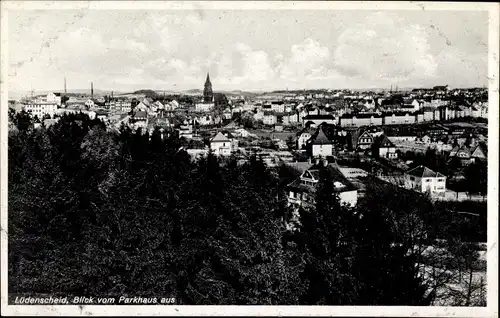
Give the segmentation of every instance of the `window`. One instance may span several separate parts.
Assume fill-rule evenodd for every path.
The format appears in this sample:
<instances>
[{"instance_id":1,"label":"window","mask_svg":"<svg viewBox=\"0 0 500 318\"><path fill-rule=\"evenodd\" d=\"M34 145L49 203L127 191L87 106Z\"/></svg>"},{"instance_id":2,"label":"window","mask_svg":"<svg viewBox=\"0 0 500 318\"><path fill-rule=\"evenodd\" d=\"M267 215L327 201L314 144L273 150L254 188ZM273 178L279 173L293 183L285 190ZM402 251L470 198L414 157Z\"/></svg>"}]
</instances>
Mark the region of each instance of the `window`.
<instances>
[{"instance_id":1,"label":"window","mask_svg":"<svg viewBox=\"0 0 500 318\"><path fill-rule=\"evenodd\" d=\"M438 182L443 182L446 180L444 178L440 178L439 180L438 178Z\"/></svg>"}]
</instances>

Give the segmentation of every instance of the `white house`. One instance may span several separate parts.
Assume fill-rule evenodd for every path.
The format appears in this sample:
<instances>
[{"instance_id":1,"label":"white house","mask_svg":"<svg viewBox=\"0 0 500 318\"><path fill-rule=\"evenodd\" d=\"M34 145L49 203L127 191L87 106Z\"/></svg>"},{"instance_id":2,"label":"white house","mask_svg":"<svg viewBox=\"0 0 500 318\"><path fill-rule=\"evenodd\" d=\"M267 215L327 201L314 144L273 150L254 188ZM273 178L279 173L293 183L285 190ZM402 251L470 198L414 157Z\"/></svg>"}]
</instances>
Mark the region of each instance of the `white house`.
<instances>
[{"instance_id":1,"label":"white house","mask_svg":"<svg viewBox=\"0 0 500 318\"><path fill-rule=\"evenodd\" d=\"M327 164L325 160L323 163L319 163L312 166L301 174L302 175L291 183L286 186L286 190L288 194L287 198L290 205L306 205L313 206L315 202L315 194L319 181L319 173L323 165L328 171L333 180L333 195L337 194L341 204L356 206L358 195L356 186L346 178L338 168Z\"/></svg>"},{"instance_id":2,"label":"white house","mask_svg":"<svg viewBox=\"0 0 500 318\"><path fill-rule=\"evenodd\" d=\"M46 115L53 117L57 109L57 104L52 102L53 103L43 103L27 102L24 106L24 110L29 113L33 116L37 116L40 119Z\"/></svg>"},{"instance_id":3,"label":"white house","mask_svg":"<svg viewBox=\"0 0 500 318\"><path fill-rule=\"evenodd\" d=\"M333 154L333 143L328 139L323 130L321 126L315 138L312 143L312 156L315 157L322 157L324 158L328 156L332 156Z\"/></svg>"},{"instance_id":4,"label":"white house","mask_svg":"<svg viewBox=\"0 0 500 318\"><path fill-rule=\"evenodd\" d=\"M379 158L395 159L397 158L397 154L395 145L386 137L388 136L383 135L381 139L377 144Z\"/></svg>"},{"instance_id":5,"label":"white house","mask_svg":"<svg viewBox=\"0 0 500 318\"><path fill-rule=\"evenodd\" d=\"M271 110L274 112L283 113L285 109L284 103L282 102L272 102L271 105Z\"/></svg>"},{"instance_id":6,"label":"white house","mask_svg":"<svg viewBox=\"0 0 500 318\"><path fill-rule=\"evenodd\" d=\"M89 107L87 108L91 108L95 107L95 104L93 100L91 99L87 99L85 102L85 106Z\"/></svg>"},{"instance_id":7,"label":"white house","mask_svg":"<svg viewBox=\"0 0 500 318\"><path fill-rule=\"evenodd\" d=\"M231 155L232 149L232 141L221 132L218 132L216 136L210 140L210 149L215 153L213 154L223 156L227 156Z\"/></svg>"},{"instance_id":8,"label":"white house","mask_svg":"<svg viewBox=\"0 0 500 318\"><path fill-rule=\"evenodd\" d=\"M312 136L315 130L311 128L306 128L297 134L297 149L301 149L305 146L307 142Z\"/></svg>"},{"instance_id":9,"label":"white house","mask_svg":"<svg viewBox=\"0 0 500 318\"><path fill-rule=\"evenodd\" d=\"M49 103L54 103L58 105L59 107L61 104L61 93L55 93L51 92L47 94L46 98L46 102Z\"/></svg>"},{"instance_id":10,"label":"white house","mask_svg":"<svg viewBox=\"0 0 500 318\"><path fill-rule=\"evenodd\" d=\"M438 172L435 172L428 168L421 165L405 172L404 176L405 180L405 184L410 188L419 192L423 193L428 192L433 195L444 195L446 191L446 176Z\"/></svg>"},{"instance_id":11,"label":"white house","mask_svg":"<svg viewBox=\"0 0 500 318\"><path fill-rule=\"evenodd\" d=\"M264 112L263 121L264 124L267 125L275 125L277 122L277 117L274 113L270 112Z\"/></svg>"},{"instance_id":12,"label":"white house","mask_svg":"<svg viewBox=\"0 0 500 318\"><path fill-rule=\"evenodd\" d=\"M214 107L214 103L197 103L195 106L196 111L203 112L207 112L211 111Z\"/></svg>"}]
</instances>

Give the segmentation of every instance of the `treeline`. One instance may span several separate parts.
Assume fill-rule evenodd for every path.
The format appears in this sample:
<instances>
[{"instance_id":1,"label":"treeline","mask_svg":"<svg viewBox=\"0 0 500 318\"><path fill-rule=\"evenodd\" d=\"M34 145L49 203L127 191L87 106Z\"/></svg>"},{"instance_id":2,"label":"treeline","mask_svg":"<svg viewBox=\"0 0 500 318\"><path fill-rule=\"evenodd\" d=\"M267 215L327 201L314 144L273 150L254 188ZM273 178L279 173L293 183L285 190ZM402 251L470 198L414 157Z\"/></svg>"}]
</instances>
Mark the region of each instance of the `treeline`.
<instances>
[{"instance_id":1,"label":"treeline","mask_svg":"<svg viewBox=\"0 0 500 318\"><path fill-rule=\"evenodd\" d=\"M337 198L331 196L333 186L327 169L322 169L315 209L292 211L287 207L283 184L295 174L284 166L272 170L255 157L240 165L233 157L222 161L211 155L195 161L181 148L181 141L175 134L163 135L157 130L150 135L122 128L119 133L107 132L102 122L79 114L64 116L49 128L34 129L25 118L12 118L18 126L9 136L8 241L9 293L63 293L73 295L175 296L178 304L229 304L432 305L439 289L445 285L423 277L417 263L422 262L422 251L415 246L426 246L440 229L428 227L423 215L439 215L427 199L383 189L374 189L354 208L341 206ZM287 230L287 224L296 219L294 212L301 214L296 231ZM457 304L472 304L471 297ZM462 260L462 254L452 256Z\"/></svg>"}]
</instances>

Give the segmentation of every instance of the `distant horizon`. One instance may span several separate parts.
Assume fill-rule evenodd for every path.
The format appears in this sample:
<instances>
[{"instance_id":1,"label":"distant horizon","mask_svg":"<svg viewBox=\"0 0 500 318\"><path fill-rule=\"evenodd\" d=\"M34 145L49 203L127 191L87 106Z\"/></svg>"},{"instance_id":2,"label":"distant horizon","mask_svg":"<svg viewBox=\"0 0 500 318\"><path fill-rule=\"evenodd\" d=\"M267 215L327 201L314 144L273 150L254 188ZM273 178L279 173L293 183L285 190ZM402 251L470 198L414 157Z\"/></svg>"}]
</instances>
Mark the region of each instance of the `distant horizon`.
<instances>
[{"instance_id":1,"label":"distant horizon","mask_svg":"<svg viewBox=\"0 0 500 318\"><path fill-rule=\"evenodd\" d=\"M391 91L391 87L384 88L380 87L360 88L326 88L321 88L287 89L286 88L280 89L264 90L242 89L220 90L214 89L214 93L223 92L262 93L270 93L279 91L284 92L288 91L292 92L301 91L311 91L315 90L322 91L337 91L341 90L360 91ZM182 93L184 92L198 90L201 94L204 89L196 88L178 90L170 89L141 88L130 90L122 90L102 89L94 87L94 93L101 94L105 94L113 92L115 94L132 94L137 91L145 90L149 90L157 92ZM431 89L435 86L447 86L447 84L442 85L422 86L410 86L406 87L392 86L392 92L407 90L414 89ZM39 94L51 92L58 93L64 93L64 89L56 89L52 90L48 89L38 90L33 89L33 94ZM76 93L86 94L90 94L90 89L82 88L78 88L76 89L67 89L67 93L78 94ZM482 88L487 89L487 85L479 86L474 86L452 87L448 85L451 90L456 89L471 89ZM17 95L22 94L29 95L30 91L23 92L18 90L9 90L9 94L15 93Z\"/></svg>"}]
</instances>

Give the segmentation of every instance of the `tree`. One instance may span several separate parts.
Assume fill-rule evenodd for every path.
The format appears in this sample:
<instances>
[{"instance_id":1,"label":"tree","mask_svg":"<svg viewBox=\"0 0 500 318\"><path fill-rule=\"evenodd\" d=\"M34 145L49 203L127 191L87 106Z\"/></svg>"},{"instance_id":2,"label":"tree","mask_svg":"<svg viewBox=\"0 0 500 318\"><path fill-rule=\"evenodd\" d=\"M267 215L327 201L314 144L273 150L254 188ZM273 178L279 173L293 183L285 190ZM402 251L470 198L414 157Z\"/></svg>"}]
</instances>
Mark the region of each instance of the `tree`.
<instances>
[{"instance_id":1,"label":"tree","mask_svg":"<svg viewBox=\"0 0 500 318\"><path fill-rule=\"evenodd\" d=\"M467 191L470 193L478 193L484 196L487 192L487 182L488 178L487 169L487 165L482 162L474 162L467 167L464 172L467 182Z\"/></svg>"},{"instance_id":2,"label":"tree","mask_svg":"<svg viewBox=\"0 0 500 318\"><path fill-rule=\"evenodd\" d=\"M309 283L309 287L301 300L306 304L323 304L334 305L351 304L356 298L356 285L351 271L353 250L354 246L352 227L352 212L345 206L341 205L337 195L334 195L332 173L327 167L321 167L319 184L315 196L315 209L304 213L299 217L302 224L300 229L299 238L302 243L306 257L306 265L304 277Z\"/></svg>"}]
</instances>

